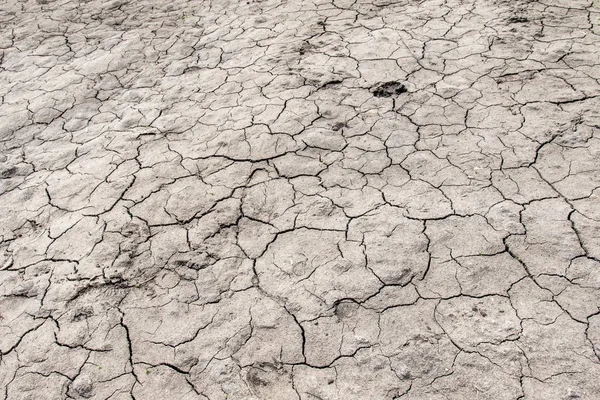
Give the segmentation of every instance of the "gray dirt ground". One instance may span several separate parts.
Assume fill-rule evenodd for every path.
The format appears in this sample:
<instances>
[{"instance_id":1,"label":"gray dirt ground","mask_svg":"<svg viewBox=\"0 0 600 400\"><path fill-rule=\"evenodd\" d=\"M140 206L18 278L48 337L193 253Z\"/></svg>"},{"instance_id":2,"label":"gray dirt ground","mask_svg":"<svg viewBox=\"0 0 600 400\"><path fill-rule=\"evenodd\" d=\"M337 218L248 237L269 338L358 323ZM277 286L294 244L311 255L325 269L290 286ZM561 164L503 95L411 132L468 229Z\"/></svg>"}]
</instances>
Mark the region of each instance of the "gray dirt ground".
<instances>
[{"instance_id":1,"label":"gray dirt ground","mask_svg":"<svg viewBox=\"0 0 600 400\"><path fill-rule=\"evenodd\" d=\"M0 391L2 399L407 400L600 400L600 5L588 0L195 0L150 1L0 0Z\"/></svg>"}]
</instances>

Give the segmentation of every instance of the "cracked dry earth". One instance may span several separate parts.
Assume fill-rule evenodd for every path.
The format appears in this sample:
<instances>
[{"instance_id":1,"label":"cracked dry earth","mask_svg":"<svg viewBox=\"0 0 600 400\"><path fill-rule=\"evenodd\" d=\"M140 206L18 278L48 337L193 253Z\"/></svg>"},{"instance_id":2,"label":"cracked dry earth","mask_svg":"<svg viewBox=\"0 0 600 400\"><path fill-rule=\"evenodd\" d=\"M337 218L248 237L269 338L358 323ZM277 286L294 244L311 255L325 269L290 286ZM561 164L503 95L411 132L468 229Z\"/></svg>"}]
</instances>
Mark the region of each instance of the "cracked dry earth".
<instances>
[{"instance_id":1,"label":"cracked dry earth","mask_svg":"<svg viewBox=\"0 0 600 400\"><path fill-rule=\"evenodd\" d=\"M122 399L285 400L600 399L600 6L588 0L387 0L141 1L1 0L0 15L0 390L2 399Z\"/></svg>"}]
</instances>

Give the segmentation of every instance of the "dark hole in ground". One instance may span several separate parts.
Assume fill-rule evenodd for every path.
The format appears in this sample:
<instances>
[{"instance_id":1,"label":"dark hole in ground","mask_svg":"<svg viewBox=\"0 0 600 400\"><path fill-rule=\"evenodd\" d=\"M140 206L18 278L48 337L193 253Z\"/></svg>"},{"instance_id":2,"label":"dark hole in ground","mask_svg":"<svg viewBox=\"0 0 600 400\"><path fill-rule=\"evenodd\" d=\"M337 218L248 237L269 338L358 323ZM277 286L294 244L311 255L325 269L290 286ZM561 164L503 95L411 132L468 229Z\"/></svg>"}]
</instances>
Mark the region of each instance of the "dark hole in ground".
<instances>
[{"instance_id":1,"label":"dark hole in ground","mask_svg":"<svg viewBox=\"0 0 600 400\"><path fill-rule=\"evenodd\" d=\"M400 83L391 81L392 82L387 82L380 85L371 90L375 97L382 97L386 98L399 95L403 93L407 92L406 87Z\"/></svg>"},{"instance_id":2,"label":"dark hole in ground","mask_svg":"<svg viewBox=\"0 0 600 400\"><path fill-rule=\"evenodd\" d=\"M346 122L337 122L332 126L332 130L334 131L338 131L343 128L348 126Z\"/></svg>"},{"instance_id":3,"label":"dark hole in ground","mask_svg":"<svg viewBox=\"0 0 600 400\"><path fill-rule=\"evenodd\" d=\"M15 167L11 167L0 172L0 178L5 179L11 178L15 176L17 173L17 168Z\"/></svg>"},{"instance_id":4,"label":"dark hole in ground","mask_svg":"<svg viewBox=\"0 0 600 400\"><path fill-rule=\"evenodd\" d=\"M508 23L523 23L528 22L528 18L520 16L513 16L508 19Z\"/></svg>"}]
</instances>

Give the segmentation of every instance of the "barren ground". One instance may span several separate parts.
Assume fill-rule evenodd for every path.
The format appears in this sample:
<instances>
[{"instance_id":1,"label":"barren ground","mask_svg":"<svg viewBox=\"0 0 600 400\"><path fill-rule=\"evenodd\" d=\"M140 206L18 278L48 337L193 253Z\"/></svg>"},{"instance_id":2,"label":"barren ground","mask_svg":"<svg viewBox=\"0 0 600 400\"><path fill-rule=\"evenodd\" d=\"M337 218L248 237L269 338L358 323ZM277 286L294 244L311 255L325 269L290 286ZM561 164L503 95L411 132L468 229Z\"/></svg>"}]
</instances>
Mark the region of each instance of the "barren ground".
<instances>
[{"instance_id":1,"label":"barren ground","mask_svg":"<svg viewBox=\"0 0 600 400\"><path fill-rule=\"evenodd\" d=\"M600 6L589 0L195 0L148 1L0 0L0 395L1 399L406 400L600 400Z\"/></svg>"}]
</instances>

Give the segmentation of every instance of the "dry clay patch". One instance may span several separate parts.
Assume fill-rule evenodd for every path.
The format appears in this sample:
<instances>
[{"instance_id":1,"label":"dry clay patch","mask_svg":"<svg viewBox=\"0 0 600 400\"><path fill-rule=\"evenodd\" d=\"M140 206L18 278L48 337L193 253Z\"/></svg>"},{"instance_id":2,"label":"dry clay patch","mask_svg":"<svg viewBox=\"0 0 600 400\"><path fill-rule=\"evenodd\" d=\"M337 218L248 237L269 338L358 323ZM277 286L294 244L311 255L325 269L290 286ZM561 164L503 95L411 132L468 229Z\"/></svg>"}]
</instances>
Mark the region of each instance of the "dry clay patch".
<instances>
[{"instance_id":1,"label":"dry clay patch","mask_svg":"<svg viewBox=\"0 0 600 400\"><path fill-rule=\"evenodd\" d=\"M600 391L600 172L597 161L600 154L600 10L589 0L399 0L205 1L9 1L0 6L0 386L2 399L331 399L595 399Z\"/></svg>"}]
</instances>

